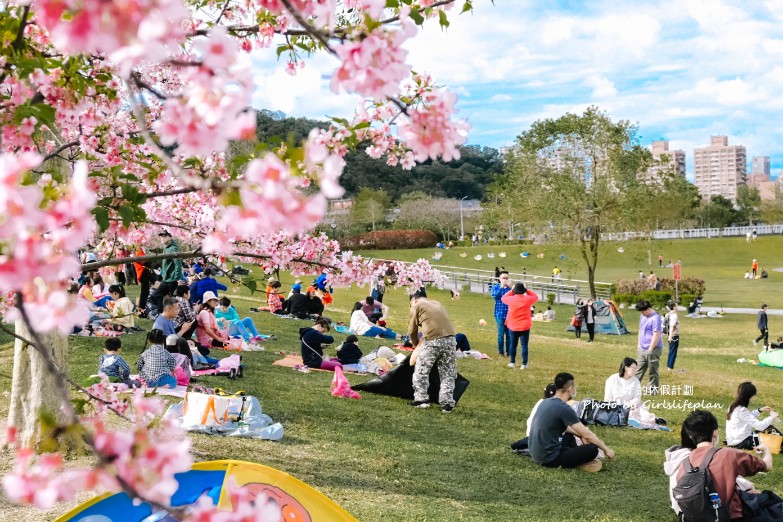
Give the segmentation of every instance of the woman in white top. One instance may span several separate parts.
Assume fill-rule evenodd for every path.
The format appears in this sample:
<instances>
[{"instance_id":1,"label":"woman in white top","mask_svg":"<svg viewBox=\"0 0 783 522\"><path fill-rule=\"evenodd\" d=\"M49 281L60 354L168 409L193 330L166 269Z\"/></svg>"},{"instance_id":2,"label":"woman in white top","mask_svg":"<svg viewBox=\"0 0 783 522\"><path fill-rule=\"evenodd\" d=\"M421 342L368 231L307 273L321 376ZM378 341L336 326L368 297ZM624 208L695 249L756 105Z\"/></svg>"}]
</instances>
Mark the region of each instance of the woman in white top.
<instances>
[{"instance_id":1,"label":"woman in white top","mask_svg":"<svg viewBox=\"0 0 783 522\"><path fill-rule=\"evenodd\" d=\"M378 336L390 339L399 339L400 337L397 333L387 328L380 327L372 323L362 309L362 303L356 302L353 309L349 326L351 333L358 335L372 337Z\"/></svg>"},{"instance_id":2,"label":"woman in white top","mask_svg":"<svg viewBox=\"0 0 783 522\"><path fill-rule=\"evenodd\" d=\"M630 410L629 420L635 420L642 424L652 425L656 424L656 417L641 402L642 390L640 380L636 377L637 363L634 359L626 357L622 361L618 372L606 379L604 401L621 403Z\"/></svg>"},{"instance_id":3,"label":"woman in white top","mask_svg":"<svg viewBox=\"0 0 783 522\"><path fill-rule=\"evenodd\" d=\"M750 382L742 382L738 388L737 397L730 407L727 415L726 436L727 445L740 449L745 449L749 450L754 448L753 437L754 431L764 431L779 415L767 406L752 410L748 408L750 400L757 394L757 388ZM762 420L758 418L761 412L770 413L768 417Z\"/></svg>"}]
</instances>

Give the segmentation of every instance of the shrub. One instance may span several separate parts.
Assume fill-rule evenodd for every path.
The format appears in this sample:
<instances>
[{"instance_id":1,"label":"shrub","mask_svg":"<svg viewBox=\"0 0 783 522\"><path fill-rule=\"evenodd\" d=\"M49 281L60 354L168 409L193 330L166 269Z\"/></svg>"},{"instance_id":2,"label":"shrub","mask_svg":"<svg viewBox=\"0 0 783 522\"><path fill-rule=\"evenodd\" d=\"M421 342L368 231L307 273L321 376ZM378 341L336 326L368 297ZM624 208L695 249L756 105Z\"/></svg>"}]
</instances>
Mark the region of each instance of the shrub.
<instances>
[{"instance_id":1,"label":"shrub","mask_svg":"<svg viewBox=\"0 0 783 522\"><path fill-rule=\"evenodd\" d=\"M622 304L628 306L636 304L640 298L638 296L630 294L613 294L612 299L618 306Z\"/></svg>"},{"instance_id":2,"label":"shrub","mask_svg":"<svg viewBox=\"0 0 783 522\"><path fill-rule=\"evenodd\" d=\"M637 279L616 280L613 290L619 294L639 296L644 292L649 290L649 285L647 280ZM705 280L698 278L684 278L679 281L679 293L686 294L704 295L706 289ZM675 292L675 280L668 278L659 278L660 290L669 292L673 295Z\"/></svg>"},{"instance_id":3,"label":"shrub","mask_svg":"<svg viewBox=\"0 0 783 522\"><path fill-rule=\"evenodd\" d=\"M546 298L549 306L553 306L555 303L556 296L554 293L550 292L551 293L548 293Z\"/></svg>"},{"instance_id":4,"label":"shrub","mask_svg":"<svg viewBox=\"0 0 783 522\"><path fill-rule=\"evenodd\" d=\"M371 249L385 250L386 249L409 249L435 247L438 240L435 234L428 230L382 230L359 235L344 239L340 243L343 248L352 250Z\"/></svg>"},{"instance_id":5,"label":"shrub","mask_svg":"<svg viewBox=\"0 0 783 522\"><path fill-rule=\"evenodd\" d=\"M679 297L679 304L686 307L699 296L696 294L680 294Z\"/></svg>"},{"instance_id":6,"label":"shrub","mask_svg":"<svg viewBox=\"0 0 783 522\"><path fill-rule=\"evenodd\" d=\"M646 290L640 294L637 300L645 300L649 301L654 308L661 308L665 307L668 301L672 299L672 293L667 291Z\"/></svg>"}]
</instances>

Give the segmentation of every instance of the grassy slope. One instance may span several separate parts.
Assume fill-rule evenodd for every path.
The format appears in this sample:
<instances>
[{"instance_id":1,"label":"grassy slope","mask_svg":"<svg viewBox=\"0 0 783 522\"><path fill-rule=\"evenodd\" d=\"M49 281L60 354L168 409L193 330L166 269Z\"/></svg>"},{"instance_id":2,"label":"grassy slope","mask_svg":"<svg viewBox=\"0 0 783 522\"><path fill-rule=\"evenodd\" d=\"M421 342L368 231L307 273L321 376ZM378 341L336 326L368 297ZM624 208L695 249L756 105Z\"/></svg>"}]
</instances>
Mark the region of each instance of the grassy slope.
<instances>
[{"instance_id":1,"label":"grassy slope","mask_svg":"<svg viewBox=\"0 0 783 522\"><path fill-rule=\"evenodd\" d=\"M260 331L277 334L279 340L268 345L266 352L245 353L246 377L235 384L222 378L203 378L207 386L238 387L259 398L266 413L284 424L287 434L281 443L230 439L196 435L191 438L202 459L233 458L265 463L290 473L324 492L361 520L617 520L672 520L662 468L663 450L677 441L677 431L686 411L656 411L671 422L675 433L598 428L594 431L617 451L618 458L599 474L543 469L511 453L507 444L523 436L525 417L545 386L559 370L575 373L580 397L602 398L604 381L617 367L621 358L635 353L635 336L601 337L591 345L576 340L564 331L571 309L557 306L558 321L550 324L535 323L531 343L531 369L524 371L507 369L504 360L459 360L459 369L472 383L453 415L445 416L437 409L413 410L401 400L364 393L361 401L333 398L329 395L330 374L318 372L303 374L271 365L278 350L298 351L297 329L305 323L253 313ZM778 371L735 362L738 357L755 357L756 351L748 339L755 335L755 317L747 315L708 320L684 319L681 351L677 366L688 371L663 376L662 384L694 385L695 396L678 398L728 404L738 383L751 378L761 391L757 402L777 406ZM493 356L495 329L477 325L482 317L492 324L492 299L466 293L459 302L450 301L445 293L435 291L432 296L444 302L459 330L467 333L474 347ZM70 344L71 372L79 379L93 372L101 347L102 339L73 337ZM330 315L336 320L348 321L350 303L366 294L360 289L338 290ZM403 329L407 316L407 300L401 291L392 291L385 300L392 309L390 326ZM0 389L9 390L12 350L5 344L0 351ZM29 510L7 510L8 504L0 502L1 520L33 520L51 518ZM143 336L124 336L125 358L133 364L142 349ZM774 488L780 485L781 472L777 469L755 481L761 488ZM255 302L241 294L234 301L243 316ZM625 317L633 331L639 316L629 311ZM362 339L359 346L367 353L376 341ZM760 239L755 251L774 248ZM537 271L529 264L530 274L550 266L546 258ZM515 268L518 256L506 260L506 267ZM367 377L348 376L352 382L363 382ZM7 452L0 467L8 469Z\"/></svg>"},{"instance_id":2,"label":"grassy slope","mask_svg":"<svg viewBox=\"0 0 783 522\"><path fill-rule=\"evenodd\" d=\"M647 274L652 268L658 276L672 277L672 268L658 269L658 253L664 255L664 262L682 260L682 277L698 277L706 280L705 306L759 307L762 301L774 301L773 297L783 293L783 273L771 271L783 266L783 238L776 236L765 236L748 245L743 238L700 239L652 242L653 268L647 264L647 242L603 242L598 264L596 280L608 282L637 277L640 270ZM442 250L443 258L435 264L489 270L502 264L511 271L521 273L524 266L528 274L549 275L556 264L563 270L563 278L586 279L586 270L577 246L536 245L517 246L456 248L451 250ZM421 258L430 259L436 249L426 249L393 251L394 258L411 261ZM761 266L771 274L768 280L743 280L743 274L750 269L752 258L757 258ZM367 251L360 253L366 256L383 258L393 255L388 251ZM498 253L505 251L509 256L505 258L487 259L486 254L490 252ZM518 255L525 249L533 256L523 259ZM473 259L474 254L482 254L483 258L480 262ZM534 256L542 252L546 256L541 260ZM460 252L468 252L468 258L459 257ZM568 257L565 261L558 258L562 253ZM624 253L617 252L617 248L622 246Z\"/></svg>"}]
</instances>

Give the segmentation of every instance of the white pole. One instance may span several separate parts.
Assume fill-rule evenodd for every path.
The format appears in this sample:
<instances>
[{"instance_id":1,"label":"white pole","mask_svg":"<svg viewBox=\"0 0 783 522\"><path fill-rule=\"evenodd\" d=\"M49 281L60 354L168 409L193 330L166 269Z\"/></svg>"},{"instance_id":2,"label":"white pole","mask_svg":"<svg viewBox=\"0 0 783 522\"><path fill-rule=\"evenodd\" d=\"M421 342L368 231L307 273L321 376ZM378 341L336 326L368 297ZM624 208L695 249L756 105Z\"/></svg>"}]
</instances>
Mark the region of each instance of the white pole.
<instances>
[{"instance_id":1,"label":"white pole","mask_svg":"<svg viewBox=\"0 0 783 522\"><path fill-rule=\"evenodd\" d=\"M464 200L469 196L466 196L461 199L460 204L460 210L461 230L461 240L464 241L464 229L463 208L463 204Z\"/></svg>"}]
</instances>

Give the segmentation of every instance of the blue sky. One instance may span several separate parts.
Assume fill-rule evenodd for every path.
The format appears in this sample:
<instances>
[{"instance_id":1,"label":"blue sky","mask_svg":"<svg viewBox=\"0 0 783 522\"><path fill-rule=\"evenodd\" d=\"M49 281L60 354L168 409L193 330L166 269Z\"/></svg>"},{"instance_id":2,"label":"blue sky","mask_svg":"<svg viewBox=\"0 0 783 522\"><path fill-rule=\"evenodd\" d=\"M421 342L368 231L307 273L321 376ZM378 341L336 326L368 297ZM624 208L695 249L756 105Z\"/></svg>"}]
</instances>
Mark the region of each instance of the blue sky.
<instances>
[{"instance_id":1,"label":"blue sky","mask_svg":"<svg viewBox=\"0 0 783 522\"><path fill-rule=\"evenodd\" d=\"M512 144L515 137L537 119L555 117L596 104L615 118L639 123L641 143L646 144L655 139L669 139L671 148L685 149L691 178L693 147L708 145L711 134L727 134L730 144L746 145L749 161L753 155L771 155L773 177L783 168L783 75L783 0L755 1L702 0L612 1L566 1L496 0L494 8L489 0L475 0L475 12L452 17L451 27L444 33L435 23L424 28L407 46L410 52L408 62L418 71L430 71L437 81L458 93L460 115L471 122L470 143L498 147ZM256 82L255 107L281 110L295 116L351 115L357 100L354 96L331 94L327 79L337 63L330 56L310 60L296 79L288 78L273 56L255 55Z\"/></svg>"}]
</instances>

